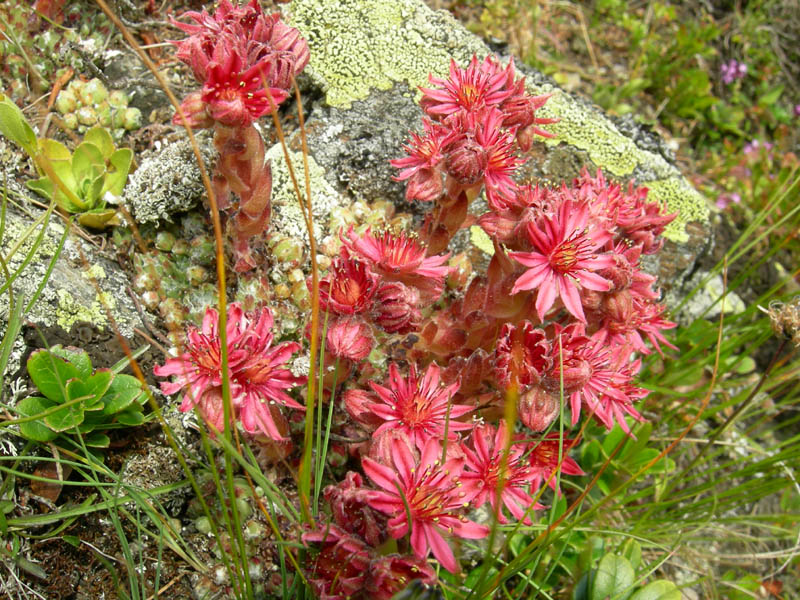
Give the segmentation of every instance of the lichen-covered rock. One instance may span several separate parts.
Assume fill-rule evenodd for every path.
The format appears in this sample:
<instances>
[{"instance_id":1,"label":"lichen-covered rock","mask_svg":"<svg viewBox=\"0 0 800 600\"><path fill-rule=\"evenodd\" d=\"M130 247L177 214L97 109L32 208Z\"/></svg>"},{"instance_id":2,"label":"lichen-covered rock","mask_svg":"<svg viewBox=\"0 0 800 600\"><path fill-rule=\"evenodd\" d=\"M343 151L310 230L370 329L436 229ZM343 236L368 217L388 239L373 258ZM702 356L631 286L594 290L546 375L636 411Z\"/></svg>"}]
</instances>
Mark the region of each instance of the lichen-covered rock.
<instances>
[{"instance_id":1,"label":"lichen-covered rock","mask_svg":"<svg viewBox=\"0 0 800 600\"><path fill-rule=\"evenodd\" d=\"M175 141L165 143L155 150L145 154L141 160L138 169L130 176L124 191L124 199L137 223L150 223L162 220L172 221L172 215L190 210L204 197L205 191L198 166L188 138L181 138ZM201 150L206 168L210 172L216 156L209 133L201 131L194 134Z\"/></svg>"},{"instance_id":2,"label":"lichen-covered rock","mask_svg":"<svg viewBox=\"0 0 800 600\"><path fill-rule=\"evenodd\" d=\"M310 151L319 164L325 169L325 176L330 183L355 198L371 202L375 200L391 198L396 202L404 197L404 184L391 180L397 172L390 164L388 159L402 156L402 144L406 142L410 125L421 124L422 111L413 99L413 94L405 83L399 83L389 91L374 91L366 101L354 101L348 109L333 107L323 107L314 111L313 117L308 124L308 143Z\"/></svg>"},{"instance_id":3,"label":"lichen-covered rock","mask_svg":"<svg viewBox=\"0 0 800 600\"><path fill-rule=\"evenodd\" d=\"M61 254L54 264L49 279L37 299L23 317L26 322L49 328L57 326L67 332L75 323L86 322L106 331L118 330L123 337L131 337L141 322L134 305L127 293L128 280L118 263L109 259L94 245L79 237L73 232L66 238ZM29 303L43 281L65 231L65 225L58 215L52 213L48 223L31 226L42 213L37 209L30 208L24 213L9 205L7 210L5 226L0 244L0 253L7 259L12 249L19 244L6 266L12 277L19 272L12 285L15 302ZM3 300L0 304L0 332L5 332L8 317L9 303ZM25 344L17 344L7 372L15 372ZM27 264L28 255L38 240L38 246ZM0 280L5 285L6 279L4 275ZM107 311L112 315L113 326Z\"/></svg>"},{"instance_id":4,"label":"lichen-covered rock","mask_svg":"<svg viewBox=\"0 0 800 600\"><path fill-rule=\"evenodd\" d=\"M378 146L370 137L360 143L365 129L362 124L375 117L372 137L381 135L387 125L379 119L395 111L399 118L411 113L397 107L400 102L414 102L409 91L428 83L428 73L445 78L451 58L463 66L474 53L483 58L490 49L479 39L467 31L446 12L430 10L421 0L398 0L394 2L375 0L293 0L287 10L291 24L299 29L309 42L311 57L307 71L324 92L327 104L337 109L318 115L323 124L309 123L309 127L343 146L342 151L332 153L349 171L361 161L373 164L380 162L368 148ZM518 62L520 73L527 75L528 90L534 94L553 93L552 97L536 116L561 119L548 127L557 137L547 141L548 156L542 157L541 166L558 174L572 163L601 168L609 175L621 179L633 179L649 188L654 199L666 202L669 210L681 213L667 230L667 238L679 242L687 242L686 224L693 222L707 224L708 209L706 201L668 160L669 155L652 137L626 122L621 128L595 106L558 88L550 79ZM346 174L337 184L353 193L372 194L373 190ZM313 151L327 170L338 164L326 165L325 154L331 155L316 144ZM394 119L388 119L388 138L396 139ZM420 128L419 118L408 122L408 128ZM403 152L399 146L384 159L398 156ZM342 176L328 175L332 182Z\"/></svg>"}]
</instances>

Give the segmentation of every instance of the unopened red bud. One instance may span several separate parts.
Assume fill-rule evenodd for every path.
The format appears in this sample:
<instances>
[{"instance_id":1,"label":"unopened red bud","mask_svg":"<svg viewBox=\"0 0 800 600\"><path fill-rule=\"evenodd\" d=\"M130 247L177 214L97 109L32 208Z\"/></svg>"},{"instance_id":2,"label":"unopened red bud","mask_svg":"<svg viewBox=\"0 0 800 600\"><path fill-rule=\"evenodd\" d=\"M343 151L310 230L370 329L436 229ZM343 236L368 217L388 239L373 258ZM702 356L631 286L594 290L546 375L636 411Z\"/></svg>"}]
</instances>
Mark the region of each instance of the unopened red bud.
<instances>
[{"instance_id":1,"label":"unopened red bud","mask_svg":"<svg viewBox=\"0 0 800 600\"><path fill-rule=\"evenodd\" d=\"M444 190L444 186L439 168L435 169L421 169L412 175L406 182L406 200L428 201L433 202L439 199Z\"/></svg>"},{"instance_id":2,"label":"unopened red bud","mask_svg":"<svg viewBox=\"0 0 800 600\"><path fill-rule=\"evenodd\" d=\"M560 409L560 404L559 399L555 394L551 393L539 386L534 386L520 397L518 408L520 419L527 427L536 432L544 431L555 419L559 413Z\"/></svg>"},{"instance_id":3,"label":"unopened red bud","mask_svg":"<svg viewBox=\"0 0 800 600\"><path fill-rule=\"evenodd\" d=\"M607 294L603 300L603 309L606 314L612 321L619 322L625 322L629 321L633 314L634 310L633 298L629 291L624 291Z\"/></svg>"},{"instance_id":4,"label":"unopened red bud","mask_svg":"<svg viewBox=\"0 0 800 600\"><path fill-rule=\"evenodd\" d=\"M555 364L546 377L542 380L541 385L547 390L554 393L558 393L561 388L563 372L563 384L564 394L567 395L582 389L592 376L592 366L585 360L577 358L573 358L572 360L564 361L563 368L559 365L556 358Z\"/></svg>"},{"instance_id":5,"label":"unopened red bud","mask_svg":"<svg viewBox=\"0 0 800 600\"><path fill-rule=\"evenodd\" d=\"M338 319L328 326L326 338L327 344L326 348L333 356L358 361L363 360L370 352L374 344L374 339L370 326L362 320L355 318L348 319Z\"/></svg>"},{"instance_id":6,"label":"unopened red bud","mask_svg":"<svg viewBox=\"0 0 800 600\"><path fill-rule=\"evenodd\" d=\"M447 171L457 182L463 185L471 185L480 181L488 164L488 154L483 147L470 137L464 136L449 146L449 150L445 157L445 163Z\"/></svg>"},{"instance_id":7,"label":"unopened red bud","mask_svg":"<svg viewBox=\"0 0 800 600\"><path fill-rule=\"evenodd\" d=\"M419 292L399 282L387 282L378 289L373 310L373 320L382 329L388 333L408 333L417 329L421 320L421 315L418 308L419 300Z\"/></svg>"},{"instance_id":8,"label":"unopened red bud","mask_svg":"<svg viewBox=\"0 0 800 600\"><path fill-rule=\"evenodd\" d=\"M502 105L502 109L504 114L503 122L503 126L509 128L515 127L524 128L530 125L534 122L534 111L532 103L532 99L526 96L512 96L505 101Z\"/></svg>"}]
</instances>

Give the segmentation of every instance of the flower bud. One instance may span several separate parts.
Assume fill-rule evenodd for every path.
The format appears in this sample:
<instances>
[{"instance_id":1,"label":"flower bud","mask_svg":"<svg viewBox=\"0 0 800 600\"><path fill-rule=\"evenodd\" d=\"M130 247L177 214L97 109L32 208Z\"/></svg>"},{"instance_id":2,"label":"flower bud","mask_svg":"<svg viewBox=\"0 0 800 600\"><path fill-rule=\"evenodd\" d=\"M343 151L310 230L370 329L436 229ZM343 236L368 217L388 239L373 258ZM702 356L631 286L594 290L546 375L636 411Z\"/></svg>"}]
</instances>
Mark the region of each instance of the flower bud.
<instances>
[{"instance_id":1,"label":"flower bud","mask_svg":"<svg viewBox=\"0 0 800 600\"><path fill-rule=\"evenodd\" d=\"M371 329L368 324L357 318L338 319L328 326L326 338L326 348L333 356L358 361L362 360L368 356L374 344L374 339Z\"/></svg>"},{"instance_id":2,"label":"flower bud","mask_svg":"<svg viewBox=\"0 0 800 600\"><path fill-rule=\"evenodd\" d=\"M577 358L563 360L563 365L559 365L557 361L554 361L553 367L542 381L541 385L547 390L554 393L558 393L561 387L562 375L563 372L563 387L565 395L581 390L590 379L593 371L591 366L587 360Z\"/></svg>"},{"instance_id":3,"label":"flower bud","mask_svg":"<svg viewBox=\"0 0 800 600\"><path fill-rule=\"evenodd\" d=\"M417 307L419 303L419 292L399 282L387 282L378 289L372 313L375 323L382 329L388 333L399 333L404 334L418 329L421 319L421 315Z\"/></svg>"},{"instance_id":4,"label":"flower bud","mask_svg":"<svg viewBox=\"0 0 800 600\"><path fill-rule=\"evenodd\" d=\"M536 432L545 431L559 414L560 406L559 398L537 385L531 388L520 397L518 408L520 419L527 427Z\"/></svg>"},{"instance_id":5,"label":"flower bud","mask_svg":"<svg viewBox=\"0 0 800 600\"><path fill-rule=\"evenodd\" d=\"M471 185L481 181L488 163L488 155L484 148L468 135L463 137L449 145L449 150L445 156L446 172L462 185Z\"/></svg>"}]
</instances>

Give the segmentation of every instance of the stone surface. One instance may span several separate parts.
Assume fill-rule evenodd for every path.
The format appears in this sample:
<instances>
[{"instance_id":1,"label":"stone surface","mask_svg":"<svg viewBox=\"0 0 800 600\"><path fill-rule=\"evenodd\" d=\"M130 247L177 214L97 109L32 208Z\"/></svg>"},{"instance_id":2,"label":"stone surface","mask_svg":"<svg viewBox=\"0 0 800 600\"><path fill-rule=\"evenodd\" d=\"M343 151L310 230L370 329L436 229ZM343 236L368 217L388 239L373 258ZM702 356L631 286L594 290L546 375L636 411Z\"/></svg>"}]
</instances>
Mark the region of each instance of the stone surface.
<instances>
[{"instance_id":1,"label":"stone surface","mask_svg":"<svg viewBox=\"0 0 800 600\"><path fill-rule=\"evenodd\" d=\"M294 0L286 7L290 23L299 29L309 42L311 58L307 71L314 82L322 88L328 109L314 112L308 126L326 141L312 144L317 161L330 172L328 180L357 197L396 197L399 186L381 183L391 171L358 170L361 165L379 165L378 150L396 143L385 159L402 155L397 133L403 120L407 120L406 129L420 129L419 111L413 109L417 86L428 84L428 73L444 78L451 58L463 66L474 53L483 58L490 49L444 11L432 11L420 0L385 2L378 0ZM654 199L665 202L670 210L681 213L668 230L667 238L680 243L689 241L687 223L707 224L708 208L705 200L669 161L670 154L658 137L629 122L614 122L589 102L558 88L550 79L517 62L532 94L552 93L551 99L537 115L561 120L547 128L558 136L548 142L539 164L543 177L558 179L584 166L601 168L609 175L619 179L633 179L649 188Z\"/></svg>"}]
</instances>

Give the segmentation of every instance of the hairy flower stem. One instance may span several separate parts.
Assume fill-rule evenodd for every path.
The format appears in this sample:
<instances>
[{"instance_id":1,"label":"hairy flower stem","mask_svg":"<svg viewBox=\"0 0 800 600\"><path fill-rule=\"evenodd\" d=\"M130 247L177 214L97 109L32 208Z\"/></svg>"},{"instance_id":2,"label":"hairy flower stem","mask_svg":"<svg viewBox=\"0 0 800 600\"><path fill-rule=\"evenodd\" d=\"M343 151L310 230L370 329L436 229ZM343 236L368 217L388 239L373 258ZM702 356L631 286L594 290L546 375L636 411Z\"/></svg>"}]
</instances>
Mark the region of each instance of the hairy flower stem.
<instances>
[{"instance_id":1,"label":"hairy flower stem","mask_svg":"<svg viewBox=\"0 0 800 600\"><path fill-rule=\"evenodd\" d=\"M227 442L231 441L230 418L232 412L228 364L226 330L227 305L226 294L226 278L222 229L216 197L199 148L193 132L179 102L170 88L164 76L104 0L94 0L97 4L120 32L142 61L154 75L176 111L187 132L203 183L208 195L210 210L215 237L219 316L219 334L221 346L221 360L222 390L225 425L223 435ZM231 499L235 498L235 490L233 480L232 460L229 454L225 452L225 464L227 491ZM180 453L176 451L180 462L204 508L204 512L209 516L208 508L202 500L202 493L188 466ZM162 428L170 441L173 449L177 448L166 423L161 416ZM244 579L246 591L252 593L249 575L245 570ZM147 395L158 416L162 415L151 393ZM133 362L135 372L140 381L145 381L135 362ZM241 537L241 526L230 533L235 537ZM232 583L236 578L236 572L229 570L232 575ZM238 513L234 510L234 520L238 522Z\"/></svg>"},{"instance_id":2,"label":"hairy flower stem","mask_svg":"<svg viewBox=\"0 0 800 600\"><path fill-rule=\"evenodd\" d=\"M219 157L213 183L220 208L225 209L231 206L230 192L235 193L239 198L238 208L230 215L227 225L229 234L232 239L236 262L233 270L239 272L249 271L257 265L252 255L251 241L267 229L271 214L271 197L272 179L269 161L265 162L265 147L261 136L252 124L246 127L228 127L219 125L215 128L214 143L219 153Z\"/></svg>"},{"instance_id":3,"label":"hairy flower stem","mask_svg":"<svg viewBox=\"0 0 800 600\"><path fill-rule=\"evenodd\" d=\"M424 227L423 239L427 246L427 256L432 256L446 251L450 241L453 237L462 227L467 220L469 203L476 197L479 188L464 188L458 186L454 189L448 184L446 196L438 201L434 209L427 217Z\"/></svg>"}]
</instances>

